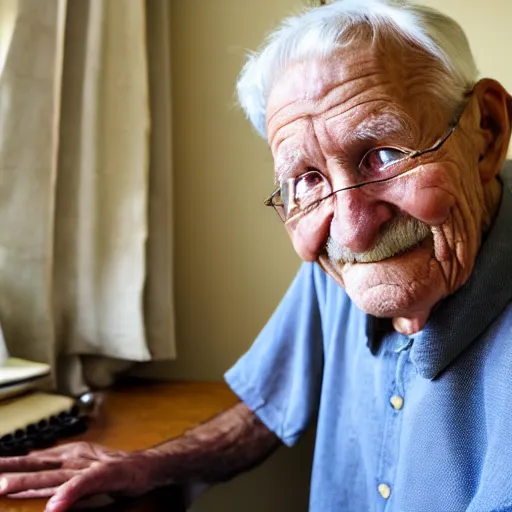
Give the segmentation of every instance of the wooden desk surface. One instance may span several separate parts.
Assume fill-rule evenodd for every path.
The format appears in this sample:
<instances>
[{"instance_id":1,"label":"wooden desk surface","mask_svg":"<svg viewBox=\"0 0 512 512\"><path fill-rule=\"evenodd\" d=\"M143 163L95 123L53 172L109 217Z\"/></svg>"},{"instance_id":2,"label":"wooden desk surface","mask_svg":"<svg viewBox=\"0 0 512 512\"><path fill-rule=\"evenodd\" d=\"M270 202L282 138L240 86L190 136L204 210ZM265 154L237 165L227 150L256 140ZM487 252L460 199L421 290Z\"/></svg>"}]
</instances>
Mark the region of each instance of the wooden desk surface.
<instances>
[{"instance_id":1,"label":"wooden desk surface","mask_svg":"<svg viewBox=\"0 0 512 512\"><path fill-rule=\"evenodd\" d=\"M238 400L224 383L149 383L140 381L136 384L126 384L104 394L102 413L85 434L68 440L69 442L84 440L106 445L113 448L128 451L149 447L181 434L185 430L234 405ZM128 503L116 504L100 509L106 512L151 512L170 511L169 507L170 491L165 489ZM0 512L43 512L46 500L10 500L0 497Z\"/></svg>"}]
</instances>

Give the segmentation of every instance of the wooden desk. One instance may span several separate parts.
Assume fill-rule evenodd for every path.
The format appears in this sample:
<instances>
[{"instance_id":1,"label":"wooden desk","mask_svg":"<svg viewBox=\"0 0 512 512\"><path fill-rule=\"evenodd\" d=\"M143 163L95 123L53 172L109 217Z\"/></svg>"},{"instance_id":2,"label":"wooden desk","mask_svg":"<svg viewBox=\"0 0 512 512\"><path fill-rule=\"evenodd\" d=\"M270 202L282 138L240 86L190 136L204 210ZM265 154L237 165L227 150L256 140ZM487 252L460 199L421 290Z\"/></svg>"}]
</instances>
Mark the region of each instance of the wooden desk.
<instances>
[{"instance_id":1,"label":"wooden desk","mask_svg":"<svg viewBox=\"0 0 512 512\"><path fill-rule=\"evenodd\" d=\"M70 441L84 440L106 445L115 449L130 451L149 447L181 434L185 430L234 405L238 400L224 383L151 383L138 381L125 384L105 393L101 414L84 435L70 439ZM107 512L180 512L170 506L171 501L176 499L175 489L162 489L139 499L125 503L121 502L98 509ZM46 500L11 500L0 497L0 512L42 512Z\"/></svg>"}]
</instances>

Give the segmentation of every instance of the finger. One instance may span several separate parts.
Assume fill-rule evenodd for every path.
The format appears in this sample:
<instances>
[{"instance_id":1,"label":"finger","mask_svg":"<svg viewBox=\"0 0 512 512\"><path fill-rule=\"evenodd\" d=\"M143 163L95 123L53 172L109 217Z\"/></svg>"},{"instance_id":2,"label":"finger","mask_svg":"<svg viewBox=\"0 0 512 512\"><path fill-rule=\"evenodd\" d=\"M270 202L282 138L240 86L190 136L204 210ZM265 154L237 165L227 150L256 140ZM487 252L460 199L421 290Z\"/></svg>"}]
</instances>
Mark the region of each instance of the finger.
<instances>
[{"instance_id":1,"label":"finger","mask_svg":"<svg viewBox=\"0 0 512 512\"><path fill-rule=\"evenodd\" d=\"M63 512L67 510L82 498L97 494L101 494L109 490L116 491L111 487L116 487L115 480L108 475L101 474L105 472L102 467L94 466L86 472L73 478L59 488L47 505L45 512Z\"/></svg>"},{"instance_id":2,"label":"finger","mask_svg":"<svg viewBox=\"0 0 512 512\"><path fill-rule=\"evenodd\" d=\"M61 468L62 462L54 458L43 458L30 456L0 458L0 473L30 472L35 471L41 471Z\"/></svg>"},{"instance_id":3,"label":"finger","mask_svg":"<svg viewBox=\"0 0 512 512\"><path fill-rule=\"evenodd\" d=\"M136 472L130 464L122 463L126 461L120 461L119 464L111 463L107 464L101 463L95 463L87 470L79 474L60 487L46 506L45 512L62 512L66 511L73 505L83 498L99 494L116 493L114 492L132 490L137 491L134 477Z\"/></svg>"},{"instance_id":4,"label":"finger","mask_svg":"<svg viewBox=\"0 0 512 512\"><path fill-rule=\"evenodd\" d=\"M30 452L30 456L35 456L54 457L59 458L64 455L70 452L76 453L77 452L82 452L87 444L88 443L82 442L76 443L68 443L40 450L35 450ZM81 446L84 445L84 448Z\"/></svg>"},{"instance_id":5,"label":"finger","mask_svg":"<svg viewBox=\"0 0 512 512\"><path fill-rule=\"evenodd\" d=\"M49 458L55 458L64 461L75 461L81 459L85 461L95 461L109 459L113 456L120 455L125 455L125 453L120 451L107 448L93 443L81 442L77 442L73 443L69 443L38 451L34 451L30 453L30 456Z\"/></svg>"},{"instance_id":6,"label":"finger","mask_svg":"<svg viewBox=\"0 0 512 512\"><path fill-rule=\"evenodd\" d=\"M77 470L54 470L32 473L17 473L5 474L0 477L0 495L10 494L37 489L41 489L60 486L78 474Z\"/></svg>"},{"instance_id":7,"label":"finger","mask_svg":"<svg viewBox=\"0 0 512 512\"><path fill-rule=\"evenodd\" d=\"M53 496L58 488L59 487L50 487L52 488L38 489L25 491L7 495L8 498L13 499L30 499L45 498L49 498Z\"/></svg>"}]
</instances>

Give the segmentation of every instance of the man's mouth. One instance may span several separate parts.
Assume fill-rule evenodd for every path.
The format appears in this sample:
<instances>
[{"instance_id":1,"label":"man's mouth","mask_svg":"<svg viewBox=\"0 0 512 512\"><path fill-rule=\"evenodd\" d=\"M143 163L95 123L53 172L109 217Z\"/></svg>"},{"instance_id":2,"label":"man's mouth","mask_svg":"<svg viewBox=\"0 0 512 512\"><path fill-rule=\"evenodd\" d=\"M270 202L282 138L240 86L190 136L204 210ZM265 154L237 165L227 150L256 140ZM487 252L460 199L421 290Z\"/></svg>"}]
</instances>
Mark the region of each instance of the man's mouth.
<instances>
[{"instance_id":1,"label":"man's mouth","mask_svg":"<svg viewBox=\"0 0 512 512\"><path fill-rule=\"evenodd\" d=\"M431 236L431 230L427 225L420 221L411 217L399 216L385 226L373 248L367 251L356 253L329 237L326 248L327 254L331 262L335 264L346 263L372 263L385 260L406 252L420 245L423 241Z\"/></svg>"}]
</instances>

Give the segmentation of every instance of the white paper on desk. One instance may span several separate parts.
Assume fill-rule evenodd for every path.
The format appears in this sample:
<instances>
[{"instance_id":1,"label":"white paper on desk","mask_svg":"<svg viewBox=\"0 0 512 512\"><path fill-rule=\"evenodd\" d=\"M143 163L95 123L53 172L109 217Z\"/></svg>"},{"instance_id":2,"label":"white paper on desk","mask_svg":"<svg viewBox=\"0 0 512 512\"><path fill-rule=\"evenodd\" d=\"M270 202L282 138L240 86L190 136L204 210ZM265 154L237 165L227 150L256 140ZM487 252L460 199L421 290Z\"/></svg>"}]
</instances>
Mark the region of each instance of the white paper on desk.
<instances>
[{"instance_id":1,"label":"white paper on desk","mask_svg":"<svg viewBox=\"0 0 512 512\"><path fill-rule=\"evenodd\" d=\"M21 359L8 357L4 362L2 366L0 366L0 387L11 385L15 383L21 382L45 376L50 373L50 366L46 364L33 362Z\"/></svg>"},{"instance_id":2,"label":"white paper on desk","mask_svg":"<svg viewBox=\"0 0 512 512\"><path fill-rule=\"evenodd\" d=\"M12 433L18 429L22 429L30 424L39 422L42 419L46 419L52 416L56 416L64 411L68 411L74 406L74 400L69 397L58 395L43 393L34 393L9 402L5 404L0 404L0 437Z\"/></svg>"}]
</instances>

